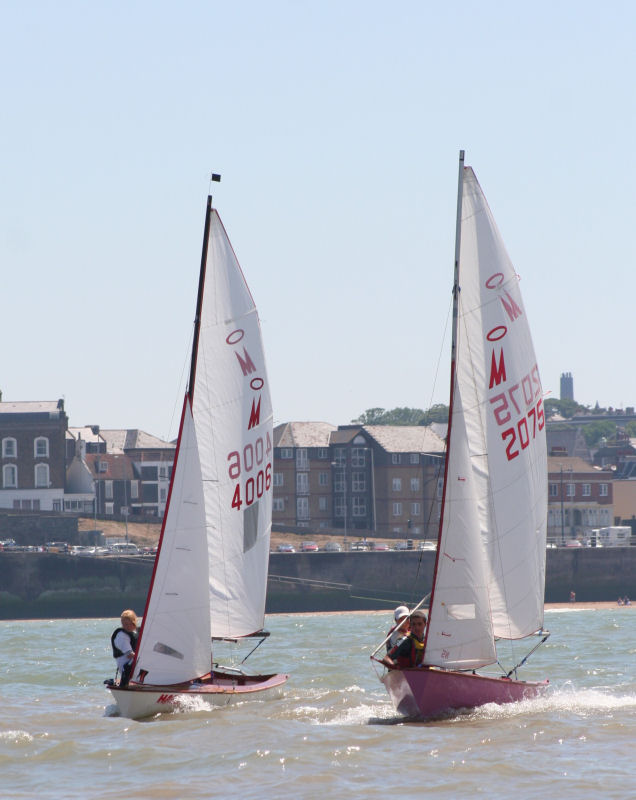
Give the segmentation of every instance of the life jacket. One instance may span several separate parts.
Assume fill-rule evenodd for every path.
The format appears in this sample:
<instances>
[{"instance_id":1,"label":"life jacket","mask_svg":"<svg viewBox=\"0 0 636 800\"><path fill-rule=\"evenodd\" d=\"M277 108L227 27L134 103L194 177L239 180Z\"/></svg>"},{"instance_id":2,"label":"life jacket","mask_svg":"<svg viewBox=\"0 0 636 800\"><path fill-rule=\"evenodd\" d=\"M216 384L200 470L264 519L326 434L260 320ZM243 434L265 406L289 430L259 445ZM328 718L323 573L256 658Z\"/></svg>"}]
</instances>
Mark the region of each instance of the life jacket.
<instances>
[{"instance_id":1,"label":"life jacket","mask_svg":"<svg viewBox=\"0 0 636 800\"><path fill-rule=\"evenodd\" d=\"M134 652L136 650L137 642L138 637L136 632L130 632L119 626L113 633L111 637L111 642L113 653L113 658L118 658L126 654L115 646L115 639L118 633L122 632L129 636L131 644L131 648Z\"/></svg>"},{"instance_id":2,"label":"life jacket","mask_svg":"<svg viewBox=\"0 0 636 800\"><path fill-rule=\"evenodd\" d=\"M424 641L421 642L410 634L407 637L410 643L410 652L408 656L397 656L397 665L400 669L418 666L422 661L424 650Z\"/></svg>"}]
</instances>

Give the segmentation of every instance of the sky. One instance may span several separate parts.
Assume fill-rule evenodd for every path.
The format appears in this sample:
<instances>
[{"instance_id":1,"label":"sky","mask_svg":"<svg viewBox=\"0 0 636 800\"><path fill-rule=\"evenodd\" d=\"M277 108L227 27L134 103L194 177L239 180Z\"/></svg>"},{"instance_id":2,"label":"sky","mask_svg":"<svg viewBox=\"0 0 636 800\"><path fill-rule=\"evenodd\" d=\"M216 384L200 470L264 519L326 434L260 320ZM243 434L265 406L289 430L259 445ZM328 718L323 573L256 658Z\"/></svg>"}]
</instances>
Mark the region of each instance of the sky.
<instances>
[{"instance_id":1,"label":"sky","mask_svg":"<svg viewBox=\"0 0 636 800\"><path fill-rule=\"evenodd\" d=\"M417 407L448 402L448 323L453 269L458 150L474 168L519 275L545 392L558 399L560 373L572 372L577 402L618 407L636 405L636 373L630 359L636 252L633 233L636 115L634 98L636 3L607 1L510 3L500 0L380 3L375 0L283 1L137 0L103 3L4 0L0 4L0 267L3 280L0 387L4 401L64 399L70 425L141 429L166 439L175 437L189 359L209 173L223 174L212 193L260 313L276 423L295 420L346 424L369 408Z\"/></svg>"}]
</instances>

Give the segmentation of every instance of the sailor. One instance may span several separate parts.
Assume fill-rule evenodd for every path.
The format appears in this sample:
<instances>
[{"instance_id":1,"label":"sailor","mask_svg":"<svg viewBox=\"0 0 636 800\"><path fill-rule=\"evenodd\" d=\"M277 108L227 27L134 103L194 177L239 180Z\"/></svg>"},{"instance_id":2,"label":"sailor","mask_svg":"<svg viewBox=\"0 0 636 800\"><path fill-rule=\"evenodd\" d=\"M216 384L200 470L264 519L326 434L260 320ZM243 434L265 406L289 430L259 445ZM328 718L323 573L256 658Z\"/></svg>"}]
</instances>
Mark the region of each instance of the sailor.
<instances>
[{"instance_id":1,"label":"sailor","mask_svg":"<svg viewBox=\"0 0 636 800\"><path fill-rule=\"evenodd\" d=\"M415 667L421 665L424 651L424 634L427 621L425 613L419 609L410 614L410 632L400 643L393 647L385 657L381 659L381 663L390 668L401 668Z\"/></svg>"},{"instance_id":2,"label":"sailor","mask_svg":"<svg viewBox=\"0 0 636 800\"><path fill-rule=\"evenodd\" d=\"M386 647L387 653L400 642L405 638L409 631L409 610L406 606L402 605L396 608L394 612L394 626L390 629Z\"/></svg>"},{"instance_id":3,"label":"sailor","mask_svg":"<svg viewBox=\"0 0 636 800\"><path fill-rule=\"evenodd\" d=\"M121 675L119 684L120 688L127 686L131 676L132 669L137 643L137 616L133 610L128 609L122 612L121 617L121 626L114 631L111 637L111 641L113 652L113 656L116 660L118 669Z\"/></svg>"}]
</instances>

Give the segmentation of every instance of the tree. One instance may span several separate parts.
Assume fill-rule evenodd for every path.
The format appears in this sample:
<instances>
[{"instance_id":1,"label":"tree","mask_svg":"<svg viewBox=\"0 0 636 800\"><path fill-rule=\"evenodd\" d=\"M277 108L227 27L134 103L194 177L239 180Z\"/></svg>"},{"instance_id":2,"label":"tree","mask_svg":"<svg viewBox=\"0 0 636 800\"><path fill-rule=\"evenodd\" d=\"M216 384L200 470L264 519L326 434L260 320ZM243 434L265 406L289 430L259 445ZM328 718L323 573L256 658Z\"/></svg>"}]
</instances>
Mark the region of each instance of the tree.
<instances>
[{"instance_id":1,"label":"tree","mask_svg":"<svg viewBox=\"0 0 636 800\"><path fill-rule=\"evenodd\" d=\"M418 408L400 407L389 410L378 408L368 409L356 419L352 420L353 424L370 425L389 425L410 426L427 425L433 422L447 422L448 416L448 407L439 403L426 411Z\"/></svg>"},{"instance_id":2,"label":"tree","mask_svg":"<svg viewBox=\"0 0 636 800\"><path fill-rule=\"evenodd\" d=\"M589 412L589 408L578 403L572 400L565 400L553 398L547 398L544 403L547 418L551 418L555 413L567 419L572 418L576 413L583 412Z\"/></svg>"}]
</instances>

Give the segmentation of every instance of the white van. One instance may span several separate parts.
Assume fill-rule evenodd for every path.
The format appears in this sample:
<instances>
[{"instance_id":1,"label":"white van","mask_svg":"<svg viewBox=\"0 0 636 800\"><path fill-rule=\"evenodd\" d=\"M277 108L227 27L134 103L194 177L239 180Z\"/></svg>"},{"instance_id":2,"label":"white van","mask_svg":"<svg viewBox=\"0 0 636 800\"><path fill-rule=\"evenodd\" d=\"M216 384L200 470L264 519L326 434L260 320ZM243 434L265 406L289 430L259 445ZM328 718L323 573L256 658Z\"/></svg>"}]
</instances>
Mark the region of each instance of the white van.
<instances>
[{"instance_id":1,"label":"white van","mask_svg":"<svg viewBox=\"0 0 636 800\"><path fill-rule=\"evenodd\" d=\"M115 554L124 555L139 555L139 551L137 545L133 543L118 542L110 545L110 551Z\"/></svg>"}]
</instances>

